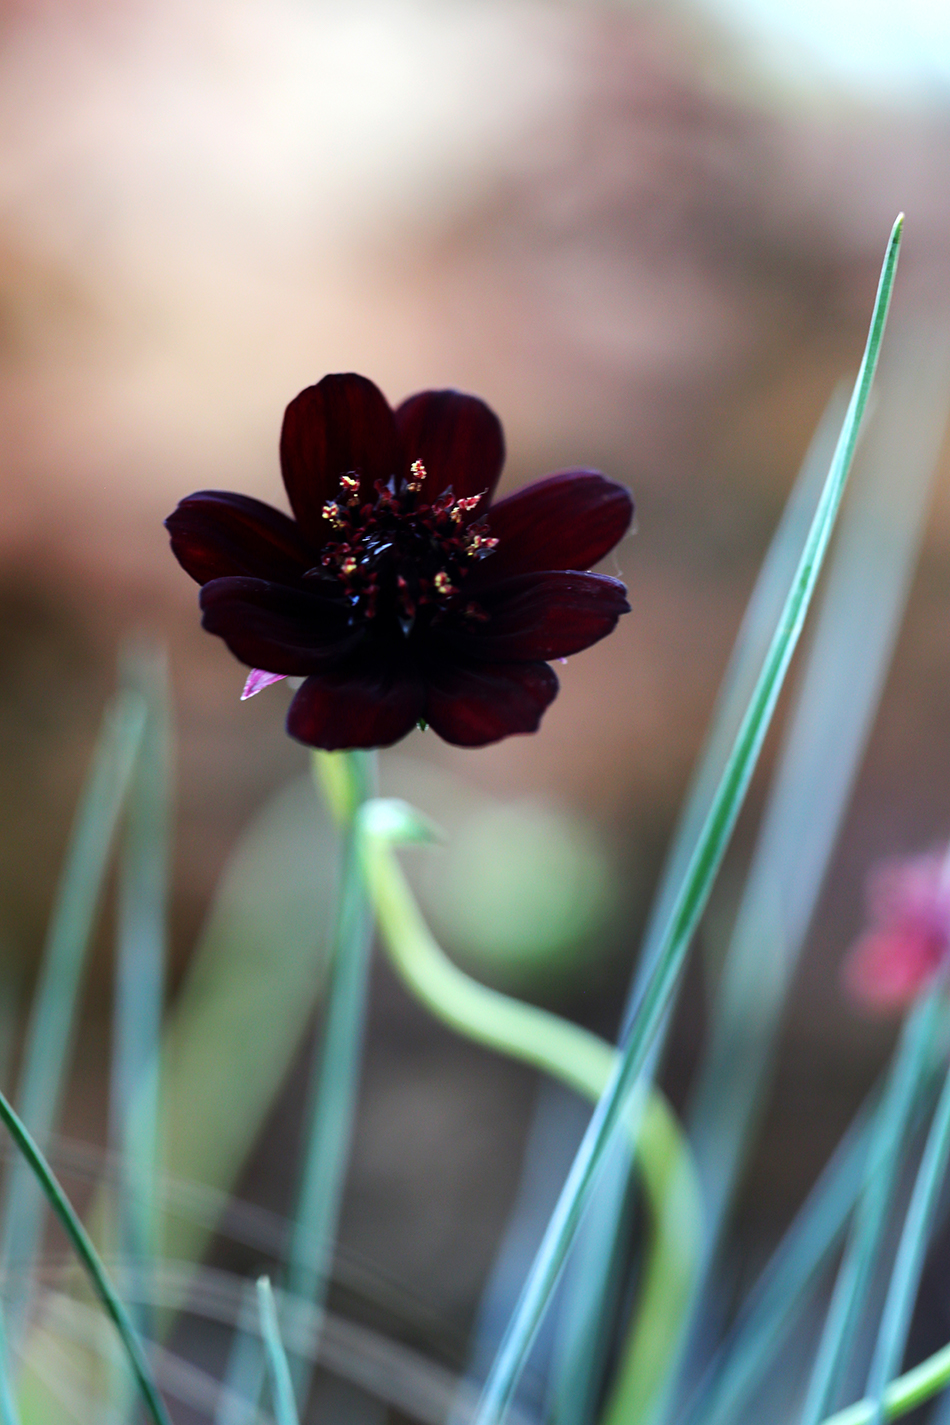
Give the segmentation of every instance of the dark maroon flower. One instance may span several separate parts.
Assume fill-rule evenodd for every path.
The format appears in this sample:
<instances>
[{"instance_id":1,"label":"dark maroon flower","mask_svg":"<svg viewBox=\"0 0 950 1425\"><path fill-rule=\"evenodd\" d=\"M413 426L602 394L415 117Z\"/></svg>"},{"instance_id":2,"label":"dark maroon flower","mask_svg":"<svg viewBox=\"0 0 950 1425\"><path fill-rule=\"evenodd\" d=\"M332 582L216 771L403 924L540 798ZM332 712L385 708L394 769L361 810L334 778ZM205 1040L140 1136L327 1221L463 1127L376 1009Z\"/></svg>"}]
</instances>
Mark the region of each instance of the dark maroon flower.
<instances>
[{"instance_id":1,"label":"dark maroon flower","mask_svg":"<svg viewBox=\"0 0 950 1425\"><path fill-rule=\"evenodd\" d=\"M619 580L585 572L611 550L629 528L633 507L627 490L594 472L576 469L551 476L490 506L505 454L499 420L480 399L449 390L422 392L392 411L376 385L355 374L331 375L300 393L285 412L280 448L283 477L294 518L243 495L208 490L188 496L166 522L174 552L185 570L201 584L202 623L251 668L245 697L285 675L304 678L288 710L287 731L303 743L328 750L392 745L421 720L454 745L477 746L536 729L559 684L547 661L579 652L609 633L629 606Z\"/></svg>"}]
</instances>

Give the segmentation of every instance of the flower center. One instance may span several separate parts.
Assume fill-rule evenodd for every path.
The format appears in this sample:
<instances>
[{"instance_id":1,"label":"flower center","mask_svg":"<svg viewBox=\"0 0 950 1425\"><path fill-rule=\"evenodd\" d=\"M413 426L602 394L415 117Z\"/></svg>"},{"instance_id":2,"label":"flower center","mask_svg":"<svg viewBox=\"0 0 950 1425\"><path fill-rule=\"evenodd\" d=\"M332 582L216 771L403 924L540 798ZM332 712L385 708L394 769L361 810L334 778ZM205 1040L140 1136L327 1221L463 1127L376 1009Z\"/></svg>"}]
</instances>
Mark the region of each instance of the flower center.
<instances>
[{"instance_id":1,"label":"flower center","mask_svg":"<svg viewBox=\"0 0 950 1425\"><path fill-rule=\"evenodd\" d=\"M489 534L486 519L465 523L484 498L484 493L458 500L449 486L432 505L418 503L426 475L422 461L415 461L406 480L376 481L376 502L360 506L358 475L351 473L342 475L337 499L326 502L322 515L341 537L323 547L320 567L310 572L318 577L336 577L356 613L368 621L392 613L407 637L423 610L431 623L450 611L480 622L487 616L474 601L464 599L463 584L471 568L495 549L499 541Z\"/></svg>"}]
</instances>

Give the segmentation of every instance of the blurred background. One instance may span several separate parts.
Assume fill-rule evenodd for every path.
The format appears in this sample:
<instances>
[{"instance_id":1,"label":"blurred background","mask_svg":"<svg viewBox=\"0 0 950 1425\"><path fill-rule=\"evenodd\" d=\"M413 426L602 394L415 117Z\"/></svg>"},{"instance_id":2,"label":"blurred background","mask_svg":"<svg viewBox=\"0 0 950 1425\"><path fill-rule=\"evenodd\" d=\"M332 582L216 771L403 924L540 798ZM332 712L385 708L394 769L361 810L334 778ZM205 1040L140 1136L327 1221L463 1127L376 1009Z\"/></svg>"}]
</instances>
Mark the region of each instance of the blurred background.
<instances>
[{"instance_id":1,"label":"blurred background","mask_svg":"<svg viewBox=\"0 0 950 1425\"><path fill-rule=\"evenodd\" d=\"M895 658L789 1003L764 1134L746 1177L735 1230L740 1254L754 1261L794 1210L887 1051L895 1025L860 1019L839 992L839 960L863 923L863 876L878 857L923 848L950 832L950 503L940 451L950 366L940 343L950 311L950 10L934 2L726 0L661 5L489 0L71 0L0 0L0 895L8 1077L76 801L123 639L143 631L169 646L177 723L177 809L170 1002L174 1004L215 885L246 826L307 764L283 732L284 688L239 704L244 671L199 628L195 587L171 558L160 522L180 497L203 486L239 490L283 505L276 441L287 400L329 370L360 370L396 402L421 387L452 385L479 393L500 413L510 450L503 490L570 464L596 466L634 491L638 527L609 565L628 582L633 610L612 637L559 670L563 688L537 736L470 754L418 732L383 760L383 787L410 797L451 832L449 847L414 870L427 912L449 949L478 974L614 1035L651 894L748 595L810 439L839 381L856 370L886 236L899 209L909 215L892 325L895 352L915 353L931 393L892 450L888 498L900 510L917 437L937 456L934 495ZM426 1019L381 964L375 976L359 1122L341 1234L344 1252L407 1292L456 1367L513 1202L539 1093L535 1076L458 1042ZM311 1025L275 1023L283 1086L239 1168L239 1195L279 1213L288 1206ZM103 1142L113 930L107 909L87 983L82 1034L61 1127L69 1139ZM685 1100L704 1016L704 983L691 972L663 1079L676 1104ZM703 934L711 946L732 912L763 792L756 784Z\"/></svg>"}]
</instances>

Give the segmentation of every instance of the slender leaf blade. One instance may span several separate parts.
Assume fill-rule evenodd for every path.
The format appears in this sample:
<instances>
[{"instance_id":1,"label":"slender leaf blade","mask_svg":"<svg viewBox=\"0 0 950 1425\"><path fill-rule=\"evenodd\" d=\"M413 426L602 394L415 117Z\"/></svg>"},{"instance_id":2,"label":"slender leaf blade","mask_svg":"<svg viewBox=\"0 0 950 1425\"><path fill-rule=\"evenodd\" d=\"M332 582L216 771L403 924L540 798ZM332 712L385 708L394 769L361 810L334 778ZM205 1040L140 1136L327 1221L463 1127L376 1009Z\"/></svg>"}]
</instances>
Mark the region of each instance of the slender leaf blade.
<instances>
[{"instance_id":1,"label":"slender leaf blade","mask_svg":"<svg viewBox=\"0 0 950 1425\"><path fill-rule=\"evenodd\" d=\"M82 975L115 833L144 729L145 707L140 695L123 690L109 706L76 815L51 921L38 985L28 1025L18 1097L21 1113L40 1142L47 1140L56 1120L74 1037ZM30 1276L39 1245L43 1204L27 1165L19 1159L13 1165L7 1187L0 1251L3 1273L19 1282L8 1321L11 1344L15 1347L22 1334L31 1290Z\"/></svg>"},{"instance_id":2,"label":"slender leaf blade","mask_svg":"<svg viewBox=\"0 0 950 1425\"><path fill-rule=\"evenodd\" d=\"M843 494L876 367L894 279L903 219L902 214L895 223L885 258L865 352L834 459L783 612L698 843L676 899L653 974L623 1046L618 1065L594 1113L486 1385L476 1415L476 1425L494 1425L509 1404L542 1315L556 1283L577 1229L591 1188L622 1115L628 1107L677 983L690 943L743 800L801 629Z\"/></svg>"},{"instance_id":3,"label":"slender leaf blade","mask_svg":"<svg viewBox=\"0 0 950 1425\"><path fill-rule=\"evenodd\" d=\"M297 1412L288 1360L280 1334L276 1306L270 1281L267 1276L262 1276L257 1282L261 1329L264 1341L273 1395L277 1425L299 1425L299 1417Z\"/></svg>"}]
</instances>

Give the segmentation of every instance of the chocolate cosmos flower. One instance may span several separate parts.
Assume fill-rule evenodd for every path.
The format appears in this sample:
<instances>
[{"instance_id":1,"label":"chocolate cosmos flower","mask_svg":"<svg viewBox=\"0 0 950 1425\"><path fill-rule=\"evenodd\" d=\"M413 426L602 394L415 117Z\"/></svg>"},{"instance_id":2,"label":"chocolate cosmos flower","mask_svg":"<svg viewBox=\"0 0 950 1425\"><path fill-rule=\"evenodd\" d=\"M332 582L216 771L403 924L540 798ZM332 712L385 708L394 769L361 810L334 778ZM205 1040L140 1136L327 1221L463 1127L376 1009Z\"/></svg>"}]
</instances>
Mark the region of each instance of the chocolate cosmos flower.
<instances>
[{"instance_id":1,"label":"chocolate cosmos flower","mask_svg":"<svg viewBox=\"0 0 950 1425\"><path fill-rule=\"evenodd\" d=\"M496 416L481 400L453 391L421 392L392 411L376 385L355 374L331 375L299 394L285 412L280 449L283 478L295 519L239 493L205 491L188 496L166 522L177 559L200 585L204 628L222 637L234 654L253 669L244 695L287 675L305 678L288 709L287 731L305 744L330 750L391 745L423 720L450 743L474 747L535 729L559 687L548 660L576 653L608 634L629 606L620 581L586 572L614 547L629 527L633 506L626 489L593 472L577 470L554 475L490 506L504 458L503 434Z\"/></svg>"}]
</instances>

